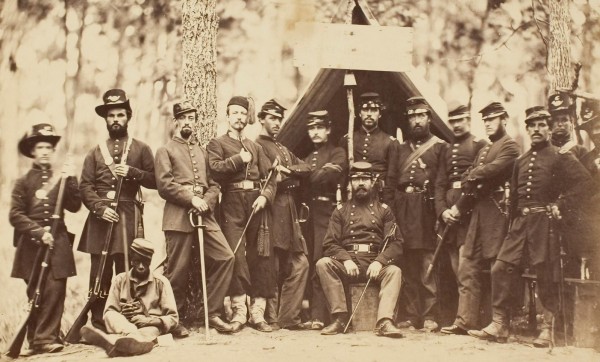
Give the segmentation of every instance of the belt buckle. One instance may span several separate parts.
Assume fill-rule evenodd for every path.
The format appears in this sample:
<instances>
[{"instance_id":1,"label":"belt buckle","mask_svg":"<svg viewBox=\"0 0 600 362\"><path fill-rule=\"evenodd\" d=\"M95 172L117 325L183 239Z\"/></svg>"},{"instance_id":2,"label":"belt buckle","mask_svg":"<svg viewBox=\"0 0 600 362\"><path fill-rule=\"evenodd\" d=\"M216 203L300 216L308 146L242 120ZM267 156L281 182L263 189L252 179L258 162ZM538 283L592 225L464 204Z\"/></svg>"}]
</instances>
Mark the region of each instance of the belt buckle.
<instances>
[{"instance_id":1,"label":"belt buckle","mask_svg":"<svg viewBox=\"0 0 600 362\"><path fill-rule=\"evenodd\" d=\"M461 187L461 181L454 181L452 184L452 188L455 189L460 189Z\"/></svg>"},{"instance_id":2,"label":"belt buckle","mask_svg":"<svg viewBox=\"0 0 600 362\"><path fill-rule=\"evenodd\" d=\"M365 244L360 244L358 245L357 246L356 251L361 252L369 252L369 245Z\"/></svg>"},{"instance_id":3,"label":"belt buckle","mask_svg":"<svg viewBox=\"0 0 600 362\"><path fill-rule=\"evenodd\" d=\"M531 210L527 207L524 207L522 210L522 215L525 216L529 214Z\"/></svg>"},{"instance_id":4,"label":"belt buckle","mask_svg":"<svg viewBox=\"0 0 600 362\"><path fill-rule=\"evenodd\" d=\"M112 190L106 193L106 198L112 200L115 198L116 194L116 192Z\"/></svg>"},{"instance_id":5,"label":"belt buckle","mask_svg":"<svg viewBox=\"0 0 600 362\"><path fill-rule=\"evenodd\" d=\"M245 180L241 181L241 188L245 190L250 190L254 188L254 182L249 180Z\"/></svg>"},{"instance_id":6,"label":"belt buckle","mask_svg":"<svg viewBox=\"0 0 600 362\"><path fill-rule=\"evenodd\" d=\"M413 186L407 186L405 190L406 193L413 193L415 190Z\"/></svg>"}]
</instances>

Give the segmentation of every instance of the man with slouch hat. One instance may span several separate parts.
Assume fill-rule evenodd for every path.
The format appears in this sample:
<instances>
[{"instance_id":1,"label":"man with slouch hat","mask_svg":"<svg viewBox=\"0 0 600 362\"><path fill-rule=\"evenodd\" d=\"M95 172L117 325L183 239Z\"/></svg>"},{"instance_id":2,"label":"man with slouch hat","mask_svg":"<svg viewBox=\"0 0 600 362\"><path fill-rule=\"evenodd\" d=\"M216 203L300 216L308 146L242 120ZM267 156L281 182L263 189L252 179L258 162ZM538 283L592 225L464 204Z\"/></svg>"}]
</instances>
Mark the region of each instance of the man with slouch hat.
<instances>
[{"instance_id":1,"label":"man with slouch hat","mask_svg":"<svg viewBox=\"0 0 600 362\"><path fill-rule=\"evenodd\" d=\"M86 156L82 170L80 188L81 199L89 212L77 250L90 254L91 259L90 278L90 291L93 287L95 278L100 268L101 255L105 251L108 255L101 283L101 289L99 297L91 308L92 323L96 328L105 329L102 315L114 268L117 273L125 272L123 243L124 239L129 243L135 238L138 227L141 222L141 205L136 198L141 191L142 186L149 189L156 189L154 173L154 157L148 145L128 135L128 125L132 116L132 110L125 92L120 89L111 89L103 94L103 103L95 108L96 113L106 122L109 138L93 148ZM104 243L110 223L118 223L124 219L125 227L115 225L112 232L110 250L103 250ZM124 178L117 211L111 205L115 200L119 178ZM121 160L125 154L127 160Z\"/></svg>"},{"instance_id":2,"label":"man with slouch hat","mask_svg":"<svg viewBox=\"0 0 600 362\"><path fill-rule=\"evenodd\" d=\"M178 311L181 318L186 317L186 298L191 292L189 279L201 280L198 266L200 261L198 231L190 223L189 215L190 211L202 217L206 263L207 299L207 308L210 326L222 333L232 333L233 327L221 319L223 304L233 274L234 258L230 247L215 219L214 212L217 203L220 188L210 175L207 151L200 145L194 133L194 127L197 122L197 112L189 100L173 104L173 121L175 131L171 140L157 150L155 161L155 171L157 188L160 196L166 201L163 214L163 230L165 234L167 250L167 260L165 276L169 279L174 291ZM180 324L174 332L175 337L186 337L189 333L184 325Z\"/></svg>"},{"instance_id":3,"label":"man with slouch hat","mask_svg":"<svg viewBox=\"0 0 600 362\"><path fill-rule=\"evenodd\" d=\"M131 244L129 256L131 269L116 276L113 280L107 300L104 315L107 333L92 326L83 326L80 333L87 342L103 348L109 357L140 355L151 351L157 342L157 337L172 331L178 325L178 315L173 291L169 282L164 276L151 272L150 267L154 248L151 242L145 239L137 238Z\"/></svg>"},{"instance_id":4,"label":"man with slouch hat","mask_svg":"<svg viewBox=\"0 0 600 362\"><path fill-rule=\"evenodd\" d=\"M43 245L52 248L47 275L41 297L41 306L27 326L27 337L30 347L23 354L53 353L62 350L63 345L59 335L65 300L67 278L76 275L74 258L72 248L74 236L68 232L63 220L63 209L58 216L54 214L57 203L61 174L52 169L52 162L55 152L55 148L61 137L56 134L52 125L45 123L33 125L32 130L19 141L18 148L21 154L33 160L32 168L22 177L17 180L12 191L9 220L14 229L13 244L16 248L11 277L23 279L28 285L27 290L28 298L32 298L42 259ZM77 212L81 206L77 182L72 165L67 160L62 171L67 176L62 204L63 208L73 213ZM55 217L59 218L57 230L51 230Z\"/></svg>"},{"instance_id":5,"label":"man with slouch hat","mask_svg":"<svg viewBox=\"0 0 600 362\"><path fill-rule=\"evenodd\" d=\"M241 242L236 253L233 275L228 294L231 298L231 305L233 312L231 323L234 332L240 331L246 323L248 310L246 305L247 295L251 295L252 301L250 307L250 323L259 330L265 332L273 331L264 318L267 298L274 298L276 289L275 278L272 271L273 251L268 237L259 238L259 232L266 221L263 209L274 200L276 188L275 177L267 179L271 166L270 162L261 146L244 136L243 131L249 120L248 114L249 102L246 97L233 96L227 104L227 118L229 125L227 133L210 141L207 146L210 173L214 180L220 184L222 193L221 206L221 228L232 250ZM262 188L261 181L267 184ZM248 222L248 227L243 231Z\"/></svg>"}]
</instances>

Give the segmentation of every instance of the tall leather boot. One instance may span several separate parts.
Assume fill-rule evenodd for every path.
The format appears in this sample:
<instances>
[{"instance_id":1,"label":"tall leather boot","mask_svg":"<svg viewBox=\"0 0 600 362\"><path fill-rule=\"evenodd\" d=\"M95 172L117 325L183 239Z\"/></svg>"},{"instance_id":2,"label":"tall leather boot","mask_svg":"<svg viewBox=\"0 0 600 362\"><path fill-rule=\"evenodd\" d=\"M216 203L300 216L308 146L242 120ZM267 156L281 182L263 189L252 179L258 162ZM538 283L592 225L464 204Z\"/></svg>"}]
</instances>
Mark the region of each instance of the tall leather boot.
<instances>
[{"instance_id":1,"label":"tall leather boot","mask_svg":"<svg viewBox=\"0 0 600 362\"><path fill-rule=\"evenodd\" d=\"M552 325L553 313L544 308L544 318L543 322L541 326L541 330L537 338L533 340L533 346L540 348L547 348L550 346L552 334Z\"/></svg>"}]
</instances>

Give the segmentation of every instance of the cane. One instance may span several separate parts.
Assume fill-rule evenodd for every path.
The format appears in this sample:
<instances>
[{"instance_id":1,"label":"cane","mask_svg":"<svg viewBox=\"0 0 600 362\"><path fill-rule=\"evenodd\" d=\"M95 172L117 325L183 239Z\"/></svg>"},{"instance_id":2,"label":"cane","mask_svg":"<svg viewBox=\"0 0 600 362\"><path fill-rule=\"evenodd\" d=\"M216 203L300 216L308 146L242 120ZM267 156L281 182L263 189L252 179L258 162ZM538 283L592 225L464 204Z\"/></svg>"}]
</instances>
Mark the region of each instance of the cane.
<instances>
[{"instance_id":1,"label":"cane","mask_svg":"<svg viewBox=\"0 0 600 362\"><path fill-rule=\"evenodd\" d=\"M209 340L209 319L208 312L207 293L206 270L205 262L204 243L204 239L203 230L205 227L202 222L202 217L199 215L197 215L197 224L194 223L194 213L190 212L189 215L189 219L192 226L198 230L199 246L200 251L201 273L201 277L203 298L204 310L205 332L205 336L207 343Z\"/></svg>"},{"instance_id":2,"label":"cane","mask_svg":"<svg viewBox=\"0 0 600 362\"><path fill-rule=\"evenodd\" d=\"M366 292L371 280L371 278L369 278L355 306L348 321L347 322L343 332L345 334L361 302ZM385 240L383 247L380 252L384 251L388 243L390 238L395 235L397 226L398 225L394 223L389 233L386 235Z\"/></svg>"}]
</instances>

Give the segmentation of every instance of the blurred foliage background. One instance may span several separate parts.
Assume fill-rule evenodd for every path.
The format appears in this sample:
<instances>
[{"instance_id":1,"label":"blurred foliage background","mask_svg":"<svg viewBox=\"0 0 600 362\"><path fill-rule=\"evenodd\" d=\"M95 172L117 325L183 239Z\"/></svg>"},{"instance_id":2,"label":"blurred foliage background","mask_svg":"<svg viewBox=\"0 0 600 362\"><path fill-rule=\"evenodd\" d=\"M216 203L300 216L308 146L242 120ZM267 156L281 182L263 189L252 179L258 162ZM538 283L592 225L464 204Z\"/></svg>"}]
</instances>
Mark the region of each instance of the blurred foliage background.
<instances>
[{"instance_id":1,"label":"blurred foliage background","mask_svg":"<svg viewBox=\"0 0 600 362\"><path fill-rule=\"evenodd\" d=\"M66 143L72 143L78 171L88 150L106 137L105 122L94 113L104 91L116 87L125 89L131 100L134 114L129 133L146 142L155 150L170 137L172 102L182 96L181 1L167 0L62 0L0 0L0 217L4 242L0 252L2 263L0 282L7 282L12 258L12 230L7 224L7 207L14 180L30 166L30 160L17 155L17 140L35 123L52 122L63 136L74 130L74 138L59 143L59 161L64 154ZM413 64L444 100L470 103L474 112L473 129L475 134L484 135L475 112L492 99L504 102L511 117L510 131L524 146L524 109L545 102L550 88L546 65L548 34L548 0L459 0L453 1L365 0L381 25L414 27ZM219 19L217 76L218 134L225 131L224 115L226 102L234 94L254 97L257 106L275 96L290 108L318 70L293 67L292 29L297 21L330 22L336 13L345 11L346 0L219 0L216 7ZM598 94L600 71L600 0L570 0L572 63L583 63L579 88ZM70 319L84 300L87 281L87 258L77 252L79 275L69 285L69 292L81 296L77 301L68 300L66 319ZM161 201L154 192L148 192L150 206L146 221L149 234L161 239L160 223ZM12 332L17 306L7 307L0 310L0 348ZM75 233L80 232L87 209L67 220ZM11 280L7 287L23 288L22 282ZM259 126L255 123L247 132L256 135Z\"/></svg>"}]
</instances>

